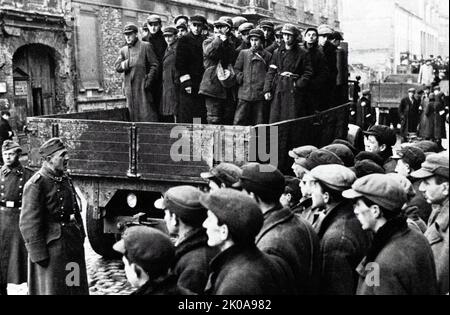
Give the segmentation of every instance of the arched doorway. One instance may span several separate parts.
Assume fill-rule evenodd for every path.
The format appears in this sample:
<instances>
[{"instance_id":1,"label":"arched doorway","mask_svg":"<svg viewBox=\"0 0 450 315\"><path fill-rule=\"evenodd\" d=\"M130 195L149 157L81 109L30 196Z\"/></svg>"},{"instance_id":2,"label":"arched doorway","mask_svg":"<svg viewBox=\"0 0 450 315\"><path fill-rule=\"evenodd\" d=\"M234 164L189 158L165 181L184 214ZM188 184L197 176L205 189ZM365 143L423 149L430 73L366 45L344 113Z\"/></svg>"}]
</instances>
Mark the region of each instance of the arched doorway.
<instances>
[{"instance_id":1,"label":"arched doorway","mask_svg":"<svg viewBox=\"0 0 450 315\"><path fill-rule=\"evenodd\" d=\"M19 129L26 123L26 117L53 114L55 110L56 95L55 86L55 53L53 49L47 46L40 44L30 44L21 47L16 51L13 57L14 85L14 102L18 118L17 121Z\"/></svg>"}]
</instances>

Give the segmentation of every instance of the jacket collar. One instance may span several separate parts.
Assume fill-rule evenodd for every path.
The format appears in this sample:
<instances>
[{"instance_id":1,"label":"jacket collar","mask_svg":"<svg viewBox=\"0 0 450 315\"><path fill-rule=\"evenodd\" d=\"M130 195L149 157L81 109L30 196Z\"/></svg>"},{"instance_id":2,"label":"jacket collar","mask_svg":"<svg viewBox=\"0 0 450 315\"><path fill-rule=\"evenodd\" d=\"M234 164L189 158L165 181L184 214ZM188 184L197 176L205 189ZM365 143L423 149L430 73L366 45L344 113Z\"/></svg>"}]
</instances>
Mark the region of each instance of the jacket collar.
<instances>
[{"instance_id":1,"label":"jacket collar","mask_svg":"<svg viewBox=\"0 0 450 315\"><path fill-rule=\"evenodd\" d=\"M23 166L18 161L17 165L13 166L14 167L9 167L5 165L2 166L0 170L2 176L7 176L11 173L15 174L19 176L23 175Z\"/></svg>"},{"instance_id":2,"label":"jacket collar","mask_svg":"<svg viewBox=\"0 0 450 315\"><path fill-rule=\"evenodd\" d=\"M69 178L68 177L67 174L63 174L61 175L57 174L51 169L47 166L43 165L45 166L42 166L39 172L44 176L48 177L56 181L61 182L65 179Z\"/></svg>"},{"instance_id":3,"label":"jacket collar","mask_svg":"<svg viewBox=\"0 0 450 315\"><path fill-rule=\"evenodd\" d=\"M449 198L447 198L445 202L440 206L439 207L438 213L434 222L438 224L441 231L443 231L448 230L449 224Z\"/></svg>"},{"instance_id":4,"label":"jacket collar","mask_svg":"<svg viewBox=\"0 0 450 315\"><path fill-rule=\"evenodd\" d=\"M255 249L257 245L253 244L251 244L246 246L240 245L234 245L222 252L221 252L214 257L210 264L211 269L212 273L217 273L221 271L223 266L237 256L242 253L249 250L250 249Z\"/></svg>"},{"instance_id":5,"label":"jacket collar","mask_svg":"<svg viewBox=\"0 0 450 315\"><path fill-rule=\"evenodd\" d=\"M337 217L345 215L346 207L346 206L350 204L351 201L343 200L327 211L327 213L320 224L321 225L316 228L316 232L317 230L320 239L325 233L325 232L331 224ZM348 208L350 209L350 205Z\"/></svg>"},{"instance_id":6,"label":"jacket collar","mask_svg":"<svg viewBox=\"0 0 450 315\"><path fill-rule=\"evenodd\" d=\"M264 214L264 223L263 227L260 232L256 238L256 243L258 243L264 235L277 226L291 219L295 215L291 211L285 208L280 204L278 204L270 210Z\"/></svg>"},{"instance_id":7,"label":"jacket collar","mask_svg":"<svg viewBox=\"0 0 450 315\"><path fill-rule=\"evenodd\" d=\"M135 291L132 295L149 295L158 293L163 292L164 289L167 288L172 285L175 285L177 281L175 276L173 275L167 275L169 276L159 278L159 279L154 280L150 280L140 288Z\"/></svg>"},{"instance_id":8,"label":"jacket collar","mask_svg":"<svg viewBox=\"0 0 450 315\"><path fill-rule=\"evenodd\" d=\"M199 228L194 230L189 233L188 234L185 239L180 242L176 248L175 255L175 261L177 261L183 256L187 253L197 248L208 246L207 243L208 238L204 229L203 228Z\"/></svg>"}]
</instances>

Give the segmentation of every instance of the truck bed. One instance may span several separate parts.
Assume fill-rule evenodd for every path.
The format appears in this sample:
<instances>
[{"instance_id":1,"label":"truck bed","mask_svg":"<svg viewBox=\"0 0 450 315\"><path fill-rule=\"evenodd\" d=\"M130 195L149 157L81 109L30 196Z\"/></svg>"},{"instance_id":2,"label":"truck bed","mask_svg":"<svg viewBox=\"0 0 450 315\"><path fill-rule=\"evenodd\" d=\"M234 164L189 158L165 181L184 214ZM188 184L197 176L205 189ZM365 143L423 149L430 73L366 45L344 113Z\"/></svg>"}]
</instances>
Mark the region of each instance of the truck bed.
<instances>
[{"instance_id":1,"label":"truck bed","mask_svg":"<svg viewBox=\"0 0 450 315\"><path fill-rule=\"evenodd\" d=\"M29 166L37 169L41 163L39 148L44 142L52 137L62 137L68 147L70 158L69 166L72 176L95 177L106 177L122 179L133 178L142 180L188 182L197 182L202 181L198 174L221 162L231 162L241 165L250 161L262 161L255 153L259 147L269 152L268 146L272 145L272 152L277 152L277 166L283 171L289 171L292 161L286 153L294 147L307 144L319 146L328 144L336 138L345 138L347 133L349 103L317 115L270 125L246 126L203 125L156 123L130 123L127 109L119 109L28 118L27 124L28 128ZM175 150L180 143L185 145L184 150Z\"/></svg>"}]
</instances>

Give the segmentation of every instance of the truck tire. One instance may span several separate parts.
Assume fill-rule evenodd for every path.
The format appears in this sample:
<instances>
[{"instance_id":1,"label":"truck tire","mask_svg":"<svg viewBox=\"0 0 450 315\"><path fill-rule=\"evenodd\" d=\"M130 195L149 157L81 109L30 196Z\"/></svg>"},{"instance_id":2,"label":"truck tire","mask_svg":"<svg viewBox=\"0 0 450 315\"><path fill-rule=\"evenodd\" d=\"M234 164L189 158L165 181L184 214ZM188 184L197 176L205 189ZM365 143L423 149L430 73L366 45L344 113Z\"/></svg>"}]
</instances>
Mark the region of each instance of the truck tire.
<instances>
[{"instance_id":1,"label":"truck tire","mask_svg":"<svg viewBox=\"0 0 450 315\"><path fill-rule=\"evenodd\" d=\"M86 219L87 233L90 244L93 250L98 254L106 259L118 259L122 256L115 251L114 251L112 247L117 240L115 234L108 234L104 233L104 226L103 219L95 219L93 215L93 208L88 206L88 210L86 215Z\"/></svg>"}]
</instances>

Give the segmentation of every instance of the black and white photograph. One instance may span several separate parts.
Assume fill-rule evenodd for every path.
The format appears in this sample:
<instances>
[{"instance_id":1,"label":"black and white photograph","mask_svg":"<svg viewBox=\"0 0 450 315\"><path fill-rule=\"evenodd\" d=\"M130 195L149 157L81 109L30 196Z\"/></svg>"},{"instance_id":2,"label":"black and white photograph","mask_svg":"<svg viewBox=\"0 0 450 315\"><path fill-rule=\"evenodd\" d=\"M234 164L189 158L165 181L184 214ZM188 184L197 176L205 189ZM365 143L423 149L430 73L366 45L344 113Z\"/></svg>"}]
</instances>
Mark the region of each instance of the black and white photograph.
<instances>
[{"instance_id":1,"label":"black and white photograph","mask_svg":"<svg viewBox=\"0 0 450 315\"><path fill-rule=\"evenodd\" d=\"M390 295L449 295L449 0L0 0L0 296L143 295L172 295L171 311L202 313L221 311L278 311L284 296Z\"/></svg>"}]
</instances>

